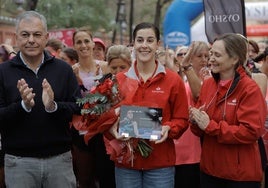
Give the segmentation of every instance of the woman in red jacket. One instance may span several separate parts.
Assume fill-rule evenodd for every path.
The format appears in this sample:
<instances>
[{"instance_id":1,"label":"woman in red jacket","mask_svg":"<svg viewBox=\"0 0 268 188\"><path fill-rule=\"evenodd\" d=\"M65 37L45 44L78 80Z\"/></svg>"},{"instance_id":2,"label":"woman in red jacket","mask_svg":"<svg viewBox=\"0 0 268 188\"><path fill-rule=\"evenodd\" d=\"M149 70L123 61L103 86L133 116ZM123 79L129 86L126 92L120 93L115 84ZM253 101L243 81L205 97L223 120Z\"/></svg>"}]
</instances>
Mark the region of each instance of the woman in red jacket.
<instances>
[{"instance_id":1,"label":"woman in red jacket","mask_svg":"<svg viewBox=\"0 0 268 188\"><path fill-rule=\"evenodd\" d=\"M115 164L116 188L147 188L151 187L156 188L174 188L175 158L175 151L173 139L180 137L188 127L188 110L187 97L183 81L177 73L165 68L162 64L157 61L155 57L155 53L160 44L160 34L159 29L150 23L141 23L136 26L133 35L136 60L127 72L121 72L117 74L117 78L121 93L125 97L122 102L124 104L162 109L162 137L158 140L151 140L147 139L142 141L154 149L148 155L144 156L137 147L138 138L123 138L119 136L117 130L117 123L110 130L113 136L110 139L112 148L108 149Z\"/></svg>"},{"instance_id":2,"label":"woman in red jacket","mask_svg":"<svg viewBox=\"0 0 268 188\"><path fill-rule=\"evenodd\" d=\"M190 108L191 129L194 133L202 138L202 150L200 166L201 168L201 188L231 188L235 187L252 188L259 188L262 177L262 171L260 154L257 142L263 131L266 114L266 107L264 99L258 86L247 74L243 66L247 56L247 45L244 38L236 34L225 34L216 39L212 45L209 63L210 63L213 77L205 80L202 86L198 100L195 108Z\"/></svg>"}]
</instances>

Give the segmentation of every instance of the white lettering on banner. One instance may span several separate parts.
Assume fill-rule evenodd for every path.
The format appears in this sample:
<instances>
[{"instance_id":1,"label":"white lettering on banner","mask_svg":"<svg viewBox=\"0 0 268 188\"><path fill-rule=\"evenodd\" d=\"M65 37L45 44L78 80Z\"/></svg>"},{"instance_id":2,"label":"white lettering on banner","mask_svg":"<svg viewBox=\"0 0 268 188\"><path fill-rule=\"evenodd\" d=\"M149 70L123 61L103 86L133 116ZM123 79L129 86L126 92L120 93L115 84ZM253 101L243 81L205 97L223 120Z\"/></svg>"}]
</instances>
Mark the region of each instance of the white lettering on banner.
<instances>
[{"instance_id":1,"label":"white lettering on banner","mask_svg":"<svg viewBox=\"0 0 268 188\"><path fill-rule=\"evenodd\" d=\"M186 44L189 42L189 38L185 33L179 32L172 32L168 34L165 38L166 44L170 45L171 46L177 46L179 44L185 45Z\"/></svg>"},{"instance_id":2,"label":"white lettering on banner","mask_svg":"<svg viewBox=\"0 0 268 188\"><path fill-rule=\"evenodd\" d=\"M219 23L232 22L238 22L240 21L240 17L239 14L234 14L232 15L212 15L208 16L208 21L212 23L213 23L217 22L215 23L221 22Z\"/></svg>"},{"instance_id":3,"label":"white lettering on banner","mask_svg":"<svg viewBox=\"0 0 268 188\"><path fill-rule=\"evenodd\" d=\"M55 32L50 32L49 34L51 39L52 38L63 38L63 32L62 31L59 31Z\"/></svg>"},{"instance_id":4,"label":"white lettering on banner","mask_svg":"<svg viewBox=\"0 0 268 188\"><path fill-rule=\"evenodd\" d=\"M252 3L246 3L245 6L245 12L247 20L267 20L268 14L268 2L256 2Z\"/></svg>"}]
</instances>

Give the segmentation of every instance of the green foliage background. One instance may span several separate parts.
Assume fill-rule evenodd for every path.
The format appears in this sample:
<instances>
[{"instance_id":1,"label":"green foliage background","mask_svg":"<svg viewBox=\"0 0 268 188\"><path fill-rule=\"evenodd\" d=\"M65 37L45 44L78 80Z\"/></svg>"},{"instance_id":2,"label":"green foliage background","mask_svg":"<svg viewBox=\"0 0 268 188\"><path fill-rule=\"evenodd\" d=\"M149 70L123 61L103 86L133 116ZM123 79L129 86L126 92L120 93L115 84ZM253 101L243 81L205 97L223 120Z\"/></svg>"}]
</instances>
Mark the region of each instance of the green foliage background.
<instances>
[{"instance_id":1,"label":"green foliage background","mask_svg":"<svg viewBox=\"0 0 268 188\"><path fill-rule=\"evenodd\" d=\"M112 26L112 22L114 18L112 11L109 9L105 8L105 6L108 1L106 0L97 0L99 1L93 0L53 0L54 1L48 0L39 0L36 10L44 14L47 18L48 22L48 26L50 29L61 28L79 27L84 26L88 26L94 31L104 28L106 30L110 30Z\"/></svg>"},{"instance_id":2,"label":"green foliage background","mask_svg":"<svg viewBox=\"0 0 268 188\"><path fill-rule=\"evenodd\" d=\"M116 17L118 0L38 0L37 6L35 10L43 14L47 18L48 24L48 29L73 28L84 26L90 27L93 32L101 30L107 32L111 31L118 26L115 21ZM161 3L165 5L162 10L161 16L161 20L163 20L164 13L169 4L173 1L171 0L134 0L134 6L133 10L134 14L133 21L133 26L142 21L154 22L155 17L161 15L154 15L159 13L155 9L157 3ZM25 0L21 6L16 5L15 2L21 0L0 0L0 16L16 17L22 10L29 10L29 5L31 0ZM126 6L125 5L126 15L126 23L129 28L130 0L125 0Z\"/></svg>"}]
</instances>

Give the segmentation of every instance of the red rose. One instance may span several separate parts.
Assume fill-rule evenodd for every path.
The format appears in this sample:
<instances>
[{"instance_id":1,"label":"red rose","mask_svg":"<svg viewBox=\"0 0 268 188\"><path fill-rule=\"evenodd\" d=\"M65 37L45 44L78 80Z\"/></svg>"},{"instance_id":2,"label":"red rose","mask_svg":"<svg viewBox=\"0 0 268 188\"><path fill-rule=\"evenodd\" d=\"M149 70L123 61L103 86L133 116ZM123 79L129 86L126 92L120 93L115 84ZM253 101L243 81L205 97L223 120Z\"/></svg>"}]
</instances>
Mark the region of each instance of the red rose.
<instances>
[{"instance_id":1,"label":"red rose","mask_svg":"<svg viewBox=\"0 0 268 188\"><path fill-rule=\"evenodd\" d=\"M93 86L90 91L90 93L95 94L97 92L97 88L94 86Z\"/></svg>"},{"instance_id":2,"label":"red rose","mask_svg":"<svg viewBox=\"0 0 268 188\"><path fill-rule=\"evenodd\" d=\"M89 109L90 108L90 104L88 102L83 105L83 109Z\"/></svg>"},{"instance_id":3,"label":"red rose","mask_svg":"<svg viewBox=\"0 0 268 188\"><path fill-rule=\"evenodd\" d=\"M113 81L109 79L108 79L106 80L102 83L103 84L98 85L97 89L100 94L102 94L109 93L113 85Z\"/></svg>"}]
</instances>

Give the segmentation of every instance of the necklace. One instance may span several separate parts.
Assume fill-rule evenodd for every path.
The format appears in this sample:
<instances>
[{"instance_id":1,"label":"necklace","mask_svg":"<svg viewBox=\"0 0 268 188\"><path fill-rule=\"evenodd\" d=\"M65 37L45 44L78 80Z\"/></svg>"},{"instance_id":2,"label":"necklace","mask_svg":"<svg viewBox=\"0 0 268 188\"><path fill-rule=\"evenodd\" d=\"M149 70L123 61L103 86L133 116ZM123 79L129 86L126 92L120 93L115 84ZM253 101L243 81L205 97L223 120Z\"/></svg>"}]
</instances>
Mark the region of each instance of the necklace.
<instances>
[{"instance_id":1,"label":"necklace","mask_svg":"<svg viewBox=\"0 0 268 188\"><path fill-rule=\"evenodd\" d=\"M101 68L100 70L100 65L98 64L94 61L93 64L94 62L94 66L89 67L89 68L79 62L80 70L83 72L88 73L92 73L96 76L98 76L100 74Z\"/></svg>"},{"instance_id":2,"label":"necklace","mask_svg":"<svg viewBox=\"0 0 268 188\"><path fill-rule=\"evenodd\" d=\"M215 98L218 93L219 89L219 84L217 88L217 89L214 95L210 101L207 105L205 103L206 108L205 106L205 111L207 111L212 104L212 102L213 102Z\"/></svg>"},{"instance_id":3,"label":"necklace","mask_svg":"<svg viewBox=\"0 0 268 188\"><path fill-rule=\"evenodd\" d=\"M227 97L229 93L231 87L234 79L232 79L229 87L225 95L224 100L224 105L223 116L223 120L225 120L226 113L227 101Z\"/></svg>"},{"instance_id":4,"label":"necklace","mask_svg":"<svg viewBox=\"0 0 268 188\"><path fill-rule=\"evenodd\" d=\"M225 120L226 112L227 102L227 98L233 82L233 79L232 79L229 87L228 88L226 94L225 92L224 101L224 106L223 113L222 117L224 121ZM219 83L216 91L214 95L207 105L205 105L206 107L205 106L205 110L206 112L209 108L210 106L211 108L212 103L216 97L219 91L220 84Z\"/></svg>"}]
</instances>

